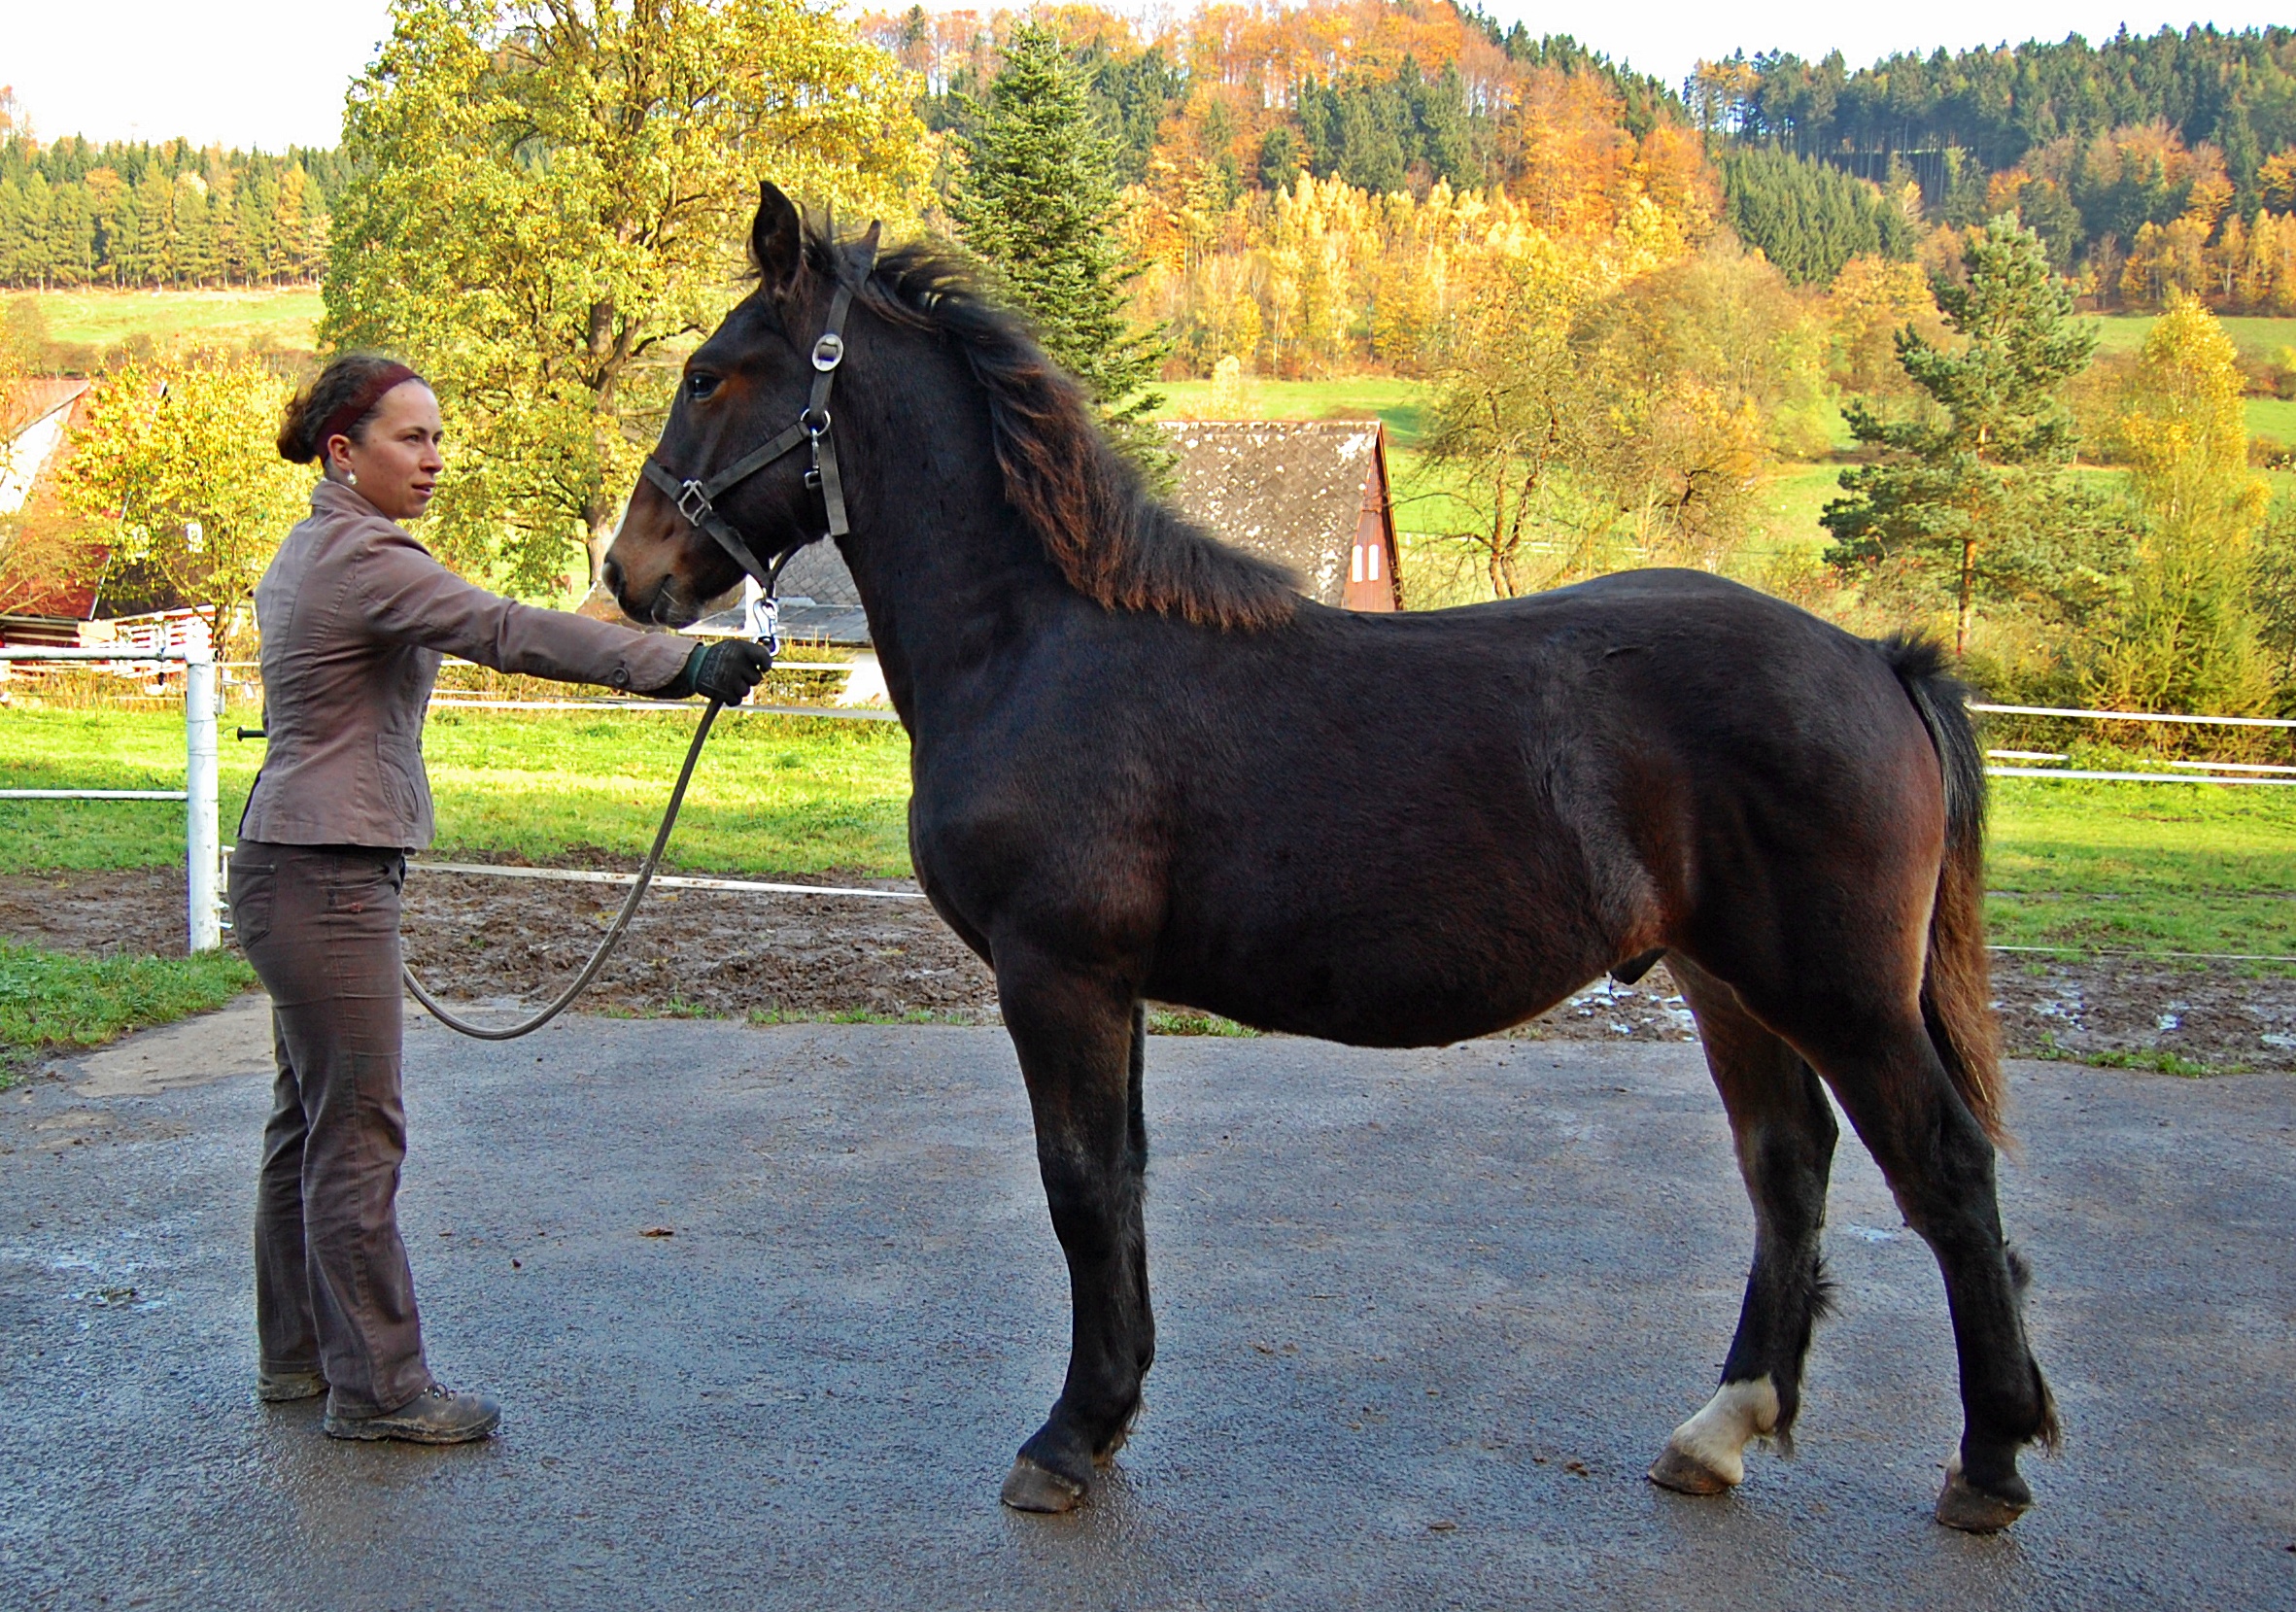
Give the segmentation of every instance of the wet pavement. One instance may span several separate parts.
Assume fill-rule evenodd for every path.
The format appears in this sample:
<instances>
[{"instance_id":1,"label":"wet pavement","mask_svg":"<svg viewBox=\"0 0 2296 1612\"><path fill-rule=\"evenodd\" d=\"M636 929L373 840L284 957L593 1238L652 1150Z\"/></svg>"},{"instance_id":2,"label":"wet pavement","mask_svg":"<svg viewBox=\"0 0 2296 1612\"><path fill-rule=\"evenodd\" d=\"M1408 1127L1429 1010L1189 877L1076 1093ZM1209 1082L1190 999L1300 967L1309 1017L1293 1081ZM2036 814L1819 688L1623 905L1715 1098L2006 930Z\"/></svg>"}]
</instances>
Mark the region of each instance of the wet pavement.
<instances>
[{"instance_id":1,"label":"wet pavement","mask_svg":"<svg viewBox=\"0 0 2296 1612\"><path fill-rule=\"evenodd\" d=\"M2017 1066L2022 1160L2005 1169L2005 1215L2038 1268L2031 1321L2068 1424L2064 1458L2027 1463L2041 1505L2006 1537L1965 1538L1927 1518L1959 1421L1941 1286L1861 1149L1844 1142L1827 1238L1841 1312L1820 1331L1796 1458L1755 1455L1742 1492L1703 1502L1653 1490L1641 1472L1673 1424L1705 1398L1734 1321L1751 1227L1719 1110L1692 1046L1486 1042L1435 1052L1363 1052L1288 1040L1157 1039L1149 1048L1150 1241L1161 1347L1139 1431L1092 1505L1066 1520L1004 1512L996 1485L1057 1389L1066 1347L1065 1282L1041 1201L1013 1058L998 1030L569 1019L506 1047L459 1042L421 1019L409 1032L413 1152L402 1201L436 1372L504 1399L500 1439L446 1452L325 1441L316 1408L255 1402L248 1242L262 1078L173 1079L246 1066L243 1021L154 1049L148 1038L0 1101L0 1602L10 1607L587 1607L2257 1606L2296 1604L2296 1080L2274 1075L2199 1081L2064 1066Z\"/></svg>"}]
</instances>

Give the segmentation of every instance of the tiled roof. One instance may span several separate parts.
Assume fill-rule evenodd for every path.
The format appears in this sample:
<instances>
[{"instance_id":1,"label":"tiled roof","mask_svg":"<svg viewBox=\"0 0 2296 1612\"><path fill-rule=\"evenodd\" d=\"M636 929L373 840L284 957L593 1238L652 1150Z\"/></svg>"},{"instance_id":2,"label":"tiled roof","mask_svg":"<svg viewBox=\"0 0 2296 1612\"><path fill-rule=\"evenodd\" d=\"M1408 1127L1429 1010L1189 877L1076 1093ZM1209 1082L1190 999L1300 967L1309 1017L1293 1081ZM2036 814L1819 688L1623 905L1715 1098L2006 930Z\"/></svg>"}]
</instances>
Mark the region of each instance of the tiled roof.
<instances>
[{"instance_id":1,"label":"tiled roof","mask_svg":"<svg viewBox=\"0 0 2296 1612\"><path fill-rule=\"evenodd\" d=\"M1176 503L1228 544L1276 560L1297 572L1308 597L1334 606L1343 602L1366 483L1379 443L1379 422L1177 421L1160 423L1158 428L1179 457Z\"/></svg>"}]
</instances>

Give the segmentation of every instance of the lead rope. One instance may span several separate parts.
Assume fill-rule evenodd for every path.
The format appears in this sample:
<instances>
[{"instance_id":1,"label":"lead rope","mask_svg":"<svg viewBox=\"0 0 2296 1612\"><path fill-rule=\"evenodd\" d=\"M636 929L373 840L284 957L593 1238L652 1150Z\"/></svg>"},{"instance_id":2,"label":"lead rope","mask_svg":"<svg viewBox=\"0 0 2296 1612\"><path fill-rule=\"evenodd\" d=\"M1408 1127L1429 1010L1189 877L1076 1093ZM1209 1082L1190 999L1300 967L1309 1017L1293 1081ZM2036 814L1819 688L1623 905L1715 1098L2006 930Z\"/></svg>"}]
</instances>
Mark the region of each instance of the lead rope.
<instances>
[{"instance_id":1,"label":"lead rope","mask_svg":"<svg viewBox=\"0 0 2296 1612\"><path fill-rule=\"evenodd\" d=\"M629 926L658 868L676 821L692 773L723 702L712 699L705 707L682 766L654 842L619 913L581 973L555 1000L530 1019L507 1027L488 1027L461 1018L436 1000L402 961L402 977L411 994L436 1020L466 1037L486 1041L506 1041L521 1038L542 1027L564 1012L595 977Z\"/></svg>"}]
</instances>

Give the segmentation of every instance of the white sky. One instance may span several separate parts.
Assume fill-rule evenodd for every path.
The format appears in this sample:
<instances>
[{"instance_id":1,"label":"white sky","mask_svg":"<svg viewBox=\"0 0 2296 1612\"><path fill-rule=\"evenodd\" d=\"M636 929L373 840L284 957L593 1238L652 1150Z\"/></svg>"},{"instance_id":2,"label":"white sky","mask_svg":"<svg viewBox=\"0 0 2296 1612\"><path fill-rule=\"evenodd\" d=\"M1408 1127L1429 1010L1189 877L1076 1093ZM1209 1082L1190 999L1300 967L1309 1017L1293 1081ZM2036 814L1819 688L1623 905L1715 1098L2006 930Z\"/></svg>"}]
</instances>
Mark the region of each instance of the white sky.
<instances>
[{"instance_id":1,"label":"white sky","mask_svg":"<svg viewBox=\"0 0 2296 1612\"><path fill-rule=\"evenodd\" d=\"M78 131L95 139L173 138L277 150L289 144L331 145L337 137L344 89L387 33L387 0L0 0L0 84L13 85L39 133L48 139ZM2261 0L2197 0L2196 10L2174 9L2174 0L1938 0L1920 7L1821 4L1816 0L1749 0L1728 11L1690 0L1657 0L1587 10L1534 0L1486 0L1492 14L1539 32L1565 32L1640 69L1678 84L1696 58L1783 47L1814 60L1838 46L1854 68L1894 50L2057 40L2075 30L2099 42L2124 22L2137 33L2204 19L2228 29L2288 19Z\"/></svg>"}]
</instances>

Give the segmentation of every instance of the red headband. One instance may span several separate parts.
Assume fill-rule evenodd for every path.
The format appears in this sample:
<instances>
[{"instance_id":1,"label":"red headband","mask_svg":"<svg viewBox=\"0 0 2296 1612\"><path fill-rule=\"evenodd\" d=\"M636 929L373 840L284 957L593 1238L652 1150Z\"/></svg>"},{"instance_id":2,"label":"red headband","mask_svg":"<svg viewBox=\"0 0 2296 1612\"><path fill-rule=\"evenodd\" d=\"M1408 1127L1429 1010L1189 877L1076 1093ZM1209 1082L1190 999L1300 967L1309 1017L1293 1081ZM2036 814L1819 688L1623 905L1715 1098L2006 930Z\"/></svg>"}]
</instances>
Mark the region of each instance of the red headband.
<instances>
[{"instance_id":1,"label":"red headband","mask_svg":"<svg viewBox=\"0 0 2296 1612\"><path fill-rule=\"evenodd\" d=\"M322 424L313 442L323 456L331 437L338 434L348 435L390 391L408 381L422 379L413 369L394 361L378 371L347 401L331 412Z\"/></svg>"}]
</instances>

